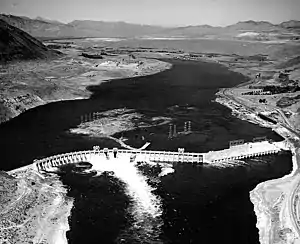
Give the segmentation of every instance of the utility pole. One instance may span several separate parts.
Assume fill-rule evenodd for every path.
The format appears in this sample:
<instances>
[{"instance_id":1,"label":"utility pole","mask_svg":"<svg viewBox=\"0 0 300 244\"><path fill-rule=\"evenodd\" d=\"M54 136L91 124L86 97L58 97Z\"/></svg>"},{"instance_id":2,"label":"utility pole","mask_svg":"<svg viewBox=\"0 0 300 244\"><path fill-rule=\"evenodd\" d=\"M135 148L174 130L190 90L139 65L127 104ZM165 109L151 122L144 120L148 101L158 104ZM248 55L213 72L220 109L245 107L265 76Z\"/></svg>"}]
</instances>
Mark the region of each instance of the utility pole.
<instances>
[{"instance_id":1,"label":"utility pole","mask_svg":"<svg viewBox=\"0 0 300 244\"><path fill-rule=\"evenodd\" d=\"M177 131L176 124L174 124L174 126L173 137L176 137L177 135Z\"/></svg>"},{"instance_id":2,"label":"utility pole","mask_svg":"<svg viewBox=\"0 0 300 244\"><path fill-rule=\"evenodd\" d=\"M191 132L191 121L186 122L188 123L188 132Z\"/></svg>"},{"instance_id":3,"label":"utility pole","mask_svg":"<svg viewBox=\"0 0 300 244\"><path fill-rule=\"evenodd\" d=\"M171 139L172 137L172 124L170 124L169 127L169 133L168 138Z\"/></svg>"},{"instance_id":4,"label":"utility pole","mask_svg":"<svg viewBox=\"0 0 300 244\"><path fill-rule=\"evenodd\" d=\"M184 132L186 133L188 129L187 128L187 122L184 122Z\"/></svg>"}]
</instances>

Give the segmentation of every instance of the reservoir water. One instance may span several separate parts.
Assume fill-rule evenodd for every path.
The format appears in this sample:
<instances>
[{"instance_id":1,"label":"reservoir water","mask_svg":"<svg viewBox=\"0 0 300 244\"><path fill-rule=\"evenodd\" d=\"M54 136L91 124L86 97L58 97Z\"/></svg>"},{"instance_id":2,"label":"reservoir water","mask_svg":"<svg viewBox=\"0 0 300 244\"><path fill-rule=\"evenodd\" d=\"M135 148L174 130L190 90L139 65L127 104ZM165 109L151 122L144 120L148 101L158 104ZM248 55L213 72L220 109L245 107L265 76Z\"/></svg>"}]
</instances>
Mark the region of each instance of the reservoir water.
<instances>
[{"instance_id":1,"label":"reservoir water","mask_svg":"<svg viewBox=\"0 0 300 244\"><path fill-rule=\"evenodd\" d=\"M121 165L122 160L111 164L103 164L93 171L86 171L84 167L68 166L61 169L61 178L68 189L68 194L75 199L72 214L69 220L71 229L68 233L69 243L218 243L258 243L258 233L253 206L249 198L249 192L259 183L267 180L281 177L292 170L291 157L288 153L252 159L233 167L222 165L212 165L195 166L184 164L171 165L174 172L162 176L160 167L141 164L134 167L126 162ZM283 139L270 130L233 117L230 110L219 104L213 102L217 89L223 87L231 87L243 81L244 77L216 64L187 61L169 61L173 63L173 68L155 75L144 77L116 80L88 88L93 94L90 99L54 103L32 109L0 126L1 169L7 170L28 164L34 159L60 153L91 148L94 144L103 147L114 147L116 143L107 139L95 138L70 134L68 129L80 123L80 116L89 112L102 111L119 108L131 108L146 116L164 116L171 117L181 131L185 121L192 121L193 134L171 140L167 140L168 126L164 125L143 130L138 129L122 133L130 145L138 146L142 145L141 136L151 141L150 149L175 150L179 147L184 147L186 151L201 152L226 148L229 140L242 139L249 141L258 136L266 136L274 141Z\"/></svg>"}]
</instances>

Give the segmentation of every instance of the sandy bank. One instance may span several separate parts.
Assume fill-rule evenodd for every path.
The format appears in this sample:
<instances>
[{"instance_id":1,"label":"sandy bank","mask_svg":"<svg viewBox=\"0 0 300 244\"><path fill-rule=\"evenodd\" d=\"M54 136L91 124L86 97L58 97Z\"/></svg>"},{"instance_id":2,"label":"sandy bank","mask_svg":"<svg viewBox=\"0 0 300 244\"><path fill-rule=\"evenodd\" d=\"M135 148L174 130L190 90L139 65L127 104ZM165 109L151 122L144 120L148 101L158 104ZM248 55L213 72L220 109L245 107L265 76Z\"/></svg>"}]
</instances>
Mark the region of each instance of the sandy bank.
<instances>
[{"instance_id":1,"label":"sandy bank","mask_svg":"<svg viewBox=\"0 0 300 244\"><path fill-rule=\"evenodd\" d=\"M296 155L296 148L290 143L292 153L294 154L292 159L293 163L293 169L291 173L281 178L267 181L259 184L250 193L250 198L254 206L254 210L257 216L257 227L259 230L259 238L261 244L274 243L300 243L300 239L298 233L297 223L295 223L291 205L293 205L293 193L298 182L297 171L298 171L298 167Z\"/></svg>"},{"instance_id":2,"label":"sandy bank","mask_svg":"<svg viewBox=\"0 0 300 244\"><path fill-rule=\"evenodd\" d=\"M73 201L69 200L64 206L65 210L64 214L60 217L60 220L53 232L51 236L49 236L49 243L56 244L68 244L68 242L66 232L70 230L68 219L71 214L71 210L73 206Z\"/></svg>"},{"instance_id":3,"label":"sandy bank","mask_svg":"<svg viewBox=\"0 0 300 244\"><path fill-rule=\"evenodd\" d=\"M259 230L259 239L261 244L278 243L300 243L297 223L295 221L294 211L291 206L294 206L294 195L298 185L298 164L299 156L298 151L299 145L299 140L298 136L287 129L280 124L274 125L261 119L256 115L257 107L254 110L243 103L241 99L236 100L234 97L228 96L222 90L218 93L219 97L215 100L219 103L231 109L233 114L239 118L262 126L270 128L278 134L286 139L287 146L293 154L293 169L291 173L281 178L259 183L250 193L250 198L254 206L254 210L257 217L257 227Z\"/></svg>"}]
</instances>

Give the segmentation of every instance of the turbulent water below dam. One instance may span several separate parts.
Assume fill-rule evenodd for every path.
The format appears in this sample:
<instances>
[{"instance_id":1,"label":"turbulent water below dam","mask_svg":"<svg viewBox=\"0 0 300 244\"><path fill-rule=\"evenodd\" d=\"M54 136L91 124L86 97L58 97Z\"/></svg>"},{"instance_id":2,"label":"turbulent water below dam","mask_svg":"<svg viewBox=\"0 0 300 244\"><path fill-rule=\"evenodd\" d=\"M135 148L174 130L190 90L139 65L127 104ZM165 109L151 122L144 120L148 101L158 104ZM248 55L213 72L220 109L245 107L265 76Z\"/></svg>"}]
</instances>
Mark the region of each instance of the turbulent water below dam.
<instances>
[{"instance_id":1,"label":"turbulent water below dam","mask_svg":"<svg viewBox=\"0 0 300 244\"><path fill-rule=\"evenodd\" d=\"M177 164L153 165L141 163L132 164L125 158L120 158L109 161L101 161L96 157L89 163L61 167L59 175L68 189L68 195L74 198L74 207L69 221L71 230L66 234L70 243L237 243L259 243L258 232L256 228L256 217L248 194L259 182L281 177L292 170L291 154L281 154L248 159L235 165L223 163L212 165L197 166L188 164ZM187 61L169 61L174 64L172 69L150 76L112 81L88 88L93 92L92 98L85 100L58 102L35 108L0 126L0 144L2 159L1 169L7 170L27 164L34 159L64 152L87 149L95 145L102 147L113 147L117 143L108 139L95 138L70 134L69 129L78 125L83 114L120 108L129 108L149 117L161 116L170 117L180 131L185 121L191 121L193 134L177 137L172 140L168 139L168 125L122 132L122 136L128 138L127 144L139 147L145 142L140 138L151 141L150 150L176 150L179 146L190 152L204 152L228 147L228 140L243 139L249 141L258 136L266 136L274 140L283 139L270 130L233 117L229 109L213 101L218 88L234 86L243 81L244 77L216 64Z\"/></svg>"}]
</instances>

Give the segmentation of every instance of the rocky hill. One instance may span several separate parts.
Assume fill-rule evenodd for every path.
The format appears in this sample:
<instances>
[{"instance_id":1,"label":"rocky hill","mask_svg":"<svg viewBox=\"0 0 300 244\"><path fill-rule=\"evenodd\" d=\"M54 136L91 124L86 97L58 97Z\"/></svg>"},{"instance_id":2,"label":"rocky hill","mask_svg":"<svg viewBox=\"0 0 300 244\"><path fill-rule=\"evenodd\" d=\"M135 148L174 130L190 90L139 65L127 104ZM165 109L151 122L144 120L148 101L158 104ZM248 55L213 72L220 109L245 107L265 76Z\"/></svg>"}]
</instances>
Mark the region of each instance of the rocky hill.
<instances>
[{"instance_id":1,"label":"rocky hill","mask_svg":"<svg viewBox=\"0 0 300 244\"><path fill-rule=\"evenodd\" d=\"M53 20L49 20L39 17L35 19L31 19L27 17L10 15L0 14L0 18L10 24L18 28L23 30L33 36L37 38L45 39L66 38L102 37L130 37L143 35L155 33L160 31L165 28L155 26L132 24L127 23L123 22L108 22L100 21L80 20L76 20L70 23L66 24Z\"/></svg>"},{"instance_id":2,"label":"rocky hill","mask_svg":"<svg viewBox=\"0 0 300 244\"><path fill-rule=\"evenodd\" d=\"M25 59L44 58L54 56L58 54L57 52L50 50L39 41L31 36L25 32L11 25L0 19L0 61L7 61L19 59Z\"/></svg>"},{"instance_id":3,"label":"rocky hill","mask_svg":"<svg viewBox=\"0 0 300 244\"><path fill-rule=\"evenodd\" d=\"M40 18L36 19L32 19L25 17L10 15L0 14L0 18L11 25L16 27L24 31L37 38L48 39L58 38L85 37L96 37L101 34L94 30L82 30L78 28L68 24L58 23L53 21L41 20Z\"/></svg>"}]
</instances>

